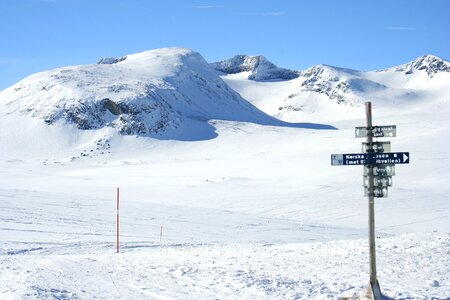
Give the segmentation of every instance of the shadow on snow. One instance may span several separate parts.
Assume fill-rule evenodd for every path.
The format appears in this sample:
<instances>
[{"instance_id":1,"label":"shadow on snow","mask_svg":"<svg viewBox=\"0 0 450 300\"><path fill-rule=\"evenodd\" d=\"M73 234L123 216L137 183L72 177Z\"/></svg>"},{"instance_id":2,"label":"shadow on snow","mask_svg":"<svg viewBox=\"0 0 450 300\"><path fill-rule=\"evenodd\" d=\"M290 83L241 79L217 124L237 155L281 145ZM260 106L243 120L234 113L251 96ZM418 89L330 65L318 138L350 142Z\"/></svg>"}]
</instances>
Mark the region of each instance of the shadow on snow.
<instances>
[{"instance_id":1,"label":"shadow on snow","mask_svg":"<svg viewBox=\"0 0 450 300\"><path fill-rule=\"evenodd\" d=\"M185 118L183 121L181 126L175 129L171 129L161 133L148 135L148 137L161 140L195 141L199 141L210 140L218 137L217 129L216 125L220 123L227 122L231 123L236 128L242 127L244 123L254 124L263 126L274 127L292 128L312 130L337 130L337 128L328 124L312 123L291 123L282 121L272 117L267 116L261 120L242 120L238 118L234 119L214 119L214 120L195 117L196 118Z\"/></svg>"}]
</instances>

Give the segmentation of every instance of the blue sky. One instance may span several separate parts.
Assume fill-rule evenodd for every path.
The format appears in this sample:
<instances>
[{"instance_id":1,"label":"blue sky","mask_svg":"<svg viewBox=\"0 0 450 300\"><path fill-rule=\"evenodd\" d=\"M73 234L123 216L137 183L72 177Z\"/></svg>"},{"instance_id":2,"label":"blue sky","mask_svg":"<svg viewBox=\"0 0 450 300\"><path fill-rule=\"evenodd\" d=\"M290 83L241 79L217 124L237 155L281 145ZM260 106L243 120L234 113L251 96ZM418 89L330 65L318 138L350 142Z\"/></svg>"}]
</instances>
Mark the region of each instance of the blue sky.
<instances>
[{"instance_id":1,"label":"blue sky","mask_svg":"<svg viewBox=\"0 0 450 300\"><path fill-rule=\"evenodd\" d=\"M236 54L262 54L279 66L295 69L305 69L320 63L362 70L380 69L405 63L425 54L433 54L448 60L450 56L450 0L379 0L375 1L351 0L271 0L121 0L0 0L0 91L32 73L62 66L93 63L106 56L119 56L156 48L178 46L187 47L199 52L210 62L228 58Z\"/></svg>"}]
</instances>

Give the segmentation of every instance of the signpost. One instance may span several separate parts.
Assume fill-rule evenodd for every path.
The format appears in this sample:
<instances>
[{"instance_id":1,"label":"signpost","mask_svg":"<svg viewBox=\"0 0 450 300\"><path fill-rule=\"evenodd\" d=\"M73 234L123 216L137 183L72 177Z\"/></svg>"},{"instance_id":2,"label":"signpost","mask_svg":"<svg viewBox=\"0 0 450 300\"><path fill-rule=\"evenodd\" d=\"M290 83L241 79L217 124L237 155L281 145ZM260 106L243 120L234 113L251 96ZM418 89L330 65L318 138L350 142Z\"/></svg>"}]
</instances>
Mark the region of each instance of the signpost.
<instances>
[{"instance_id":1,"label":"signpost","mask_svg":"<svg viewBox=\"0 0 450 300\"><path fill-rule=\"evenodd\" d=\"M369 263L370 275L369 296L374 300L383 299L377 277L376 266L375 227L374 198L388 197L388 187L392 186L392 178L395 174L395 164L409 164L410 158L409 152L391 152L391 147L390 142L374 142L372 138L385 137L396 137L396 125L382 126L372 126L372 109L371 102L365 102L366 114L366 127L355 127L355 138L366 138L366 142L362 143L362 153L348 154L331 154L331 166L364 165L363 176L364 195L368 197L368 215L369 237Z\"/></svg>"}]
</instances>

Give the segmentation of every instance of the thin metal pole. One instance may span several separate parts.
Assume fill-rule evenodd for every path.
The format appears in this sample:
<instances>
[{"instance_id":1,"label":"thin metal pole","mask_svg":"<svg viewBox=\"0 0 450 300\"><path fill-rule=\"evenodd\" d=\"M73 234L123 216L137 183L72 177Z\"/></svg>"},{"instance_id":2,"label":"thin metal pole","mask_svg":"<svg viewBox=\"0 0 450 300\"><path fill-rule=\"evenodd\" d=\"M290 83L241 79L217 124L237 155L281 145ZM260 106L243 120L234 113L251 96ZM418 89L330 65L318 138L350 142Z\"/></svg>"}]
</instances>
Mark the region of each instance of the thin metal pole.
<instances>
[{"instance_id":1,"label":"thin metal pole","mask_svg":"<svg viewBox=\"0 0 450 300\"><path fill-rule=\"evenodd\" d=\"M119 253L119 188L117 188L117 211L116 222L117 226L116 230L117 244L117 253Z\"/></svg>"},{"instance_id":2,"label":"thin metal pole","mask_svg":"<svg viewBox=\"0 0 450 300\"><path fill-rule=\"evenodd\" d=\"M377 280L376 259L375 231L375 223L374 200L374 193L373 189L374 185L374 178L373 165L367 165L368 171L368 181L369 185L368 198L368 215L369 237L369 253L370 267L369 265L370 273L370 296L374 299L382 299L381 291ZM368 149L367 152L373 152L372 118L372 109L371 102L365 102L366 116L366 125L368 133L367 136Z\"/></svg>"},{"instance_id":3,"label":"thin metal pole","mask_svg":"<svg viewBox=\"0 0 450 300\"><path fill-rule=\"evenodd\" d=\"M368 217L369 233L369 244L370 266L370 281L373 283L377 281L376 264L376 259L375 236L375 228L374 205L374 199L373 188L374 184L373 165L368 165L368 179L369 187L368 200L369 208L368 206L369 213ZM371 102L365 102L366 114L366 124L368 132L367 139L368 147L368 151L372 152L373 137L371 133L372 123L372 111Z\"/></svg>"}]
</instances>

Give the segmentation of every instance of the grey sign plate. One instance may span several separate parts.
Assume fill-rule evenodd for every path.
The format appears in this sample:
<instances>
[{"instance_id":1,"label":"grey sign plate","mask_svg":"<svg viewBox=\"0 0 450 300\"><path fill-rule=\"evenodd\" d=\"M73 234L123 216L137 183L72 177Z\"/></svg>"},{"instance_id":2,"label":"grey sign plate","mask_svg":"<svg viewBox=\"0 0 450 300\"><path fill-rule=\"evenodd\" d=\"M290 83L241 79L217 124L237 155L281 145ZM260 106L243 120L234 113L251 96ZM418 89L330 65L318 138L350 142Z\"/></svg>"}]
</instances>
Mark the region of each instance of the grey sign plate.
<instances>
[{"instance_id":1,"label":"grey sign plate","mask_svg":"<svg viewBox=\"0 0 450 300\"><path fill-rule=\"evenodd\" d=\"M391 164L389 165L377 165L373 167L373 175L376 176L394 176L395 174L395 165ZM363 175L366 176L370 175L369 174L369 167L365 166L364 167L364 171Z\"/></svg>"},{"instance_id":2,"label":"grey sign plate","mask_svg":"<svg viewBox=\"0 0 450 300\"><path fill-rule=\"evenodd\" d=\"M388 196L388 188L386 187L374 187L370 193L369 188L365 187L364 190L364 194L365 196L369 196L371 194L376 198L387 198Z\"/></svg>"},{"instance_id":3,"label":"grey sign plate","mask_svg":"<svg viewBox=\"0 0 450 300\"><path fill-rule=\"evenodd\" d=\"M392 186L392 177L390 176L374 176L374 180L373 185L375 187L387 187ZM364 176L363 179L363 184L365 187L369 187L369 176Z\"/></svg>"},{"instance_id":4,"label":"grey sign plate","mask_svg":"<svg viewBox=\"0 0 450 300\"><path fill-rule=\"evenodd\" d=\"M358 138L364 138L368 137L369 133L372 137L396 137L396 125L389 125L387 126L374 126L370 128L364 127L355 127L355 137Z\"/></svg>"},{"instance_id":5,"label":"grey sign plate","mask_svg":"<svg viewBox=\"0 0 450 300\"><path fill-rule=\"evenodd\" d=\"M363 153L372 152L381 153L386 152L390 152L391 150L391 145L389 141L385 142L373 142L371 145L367 143L362 143L362 151Z\"/></svg>"}]
</instances>

